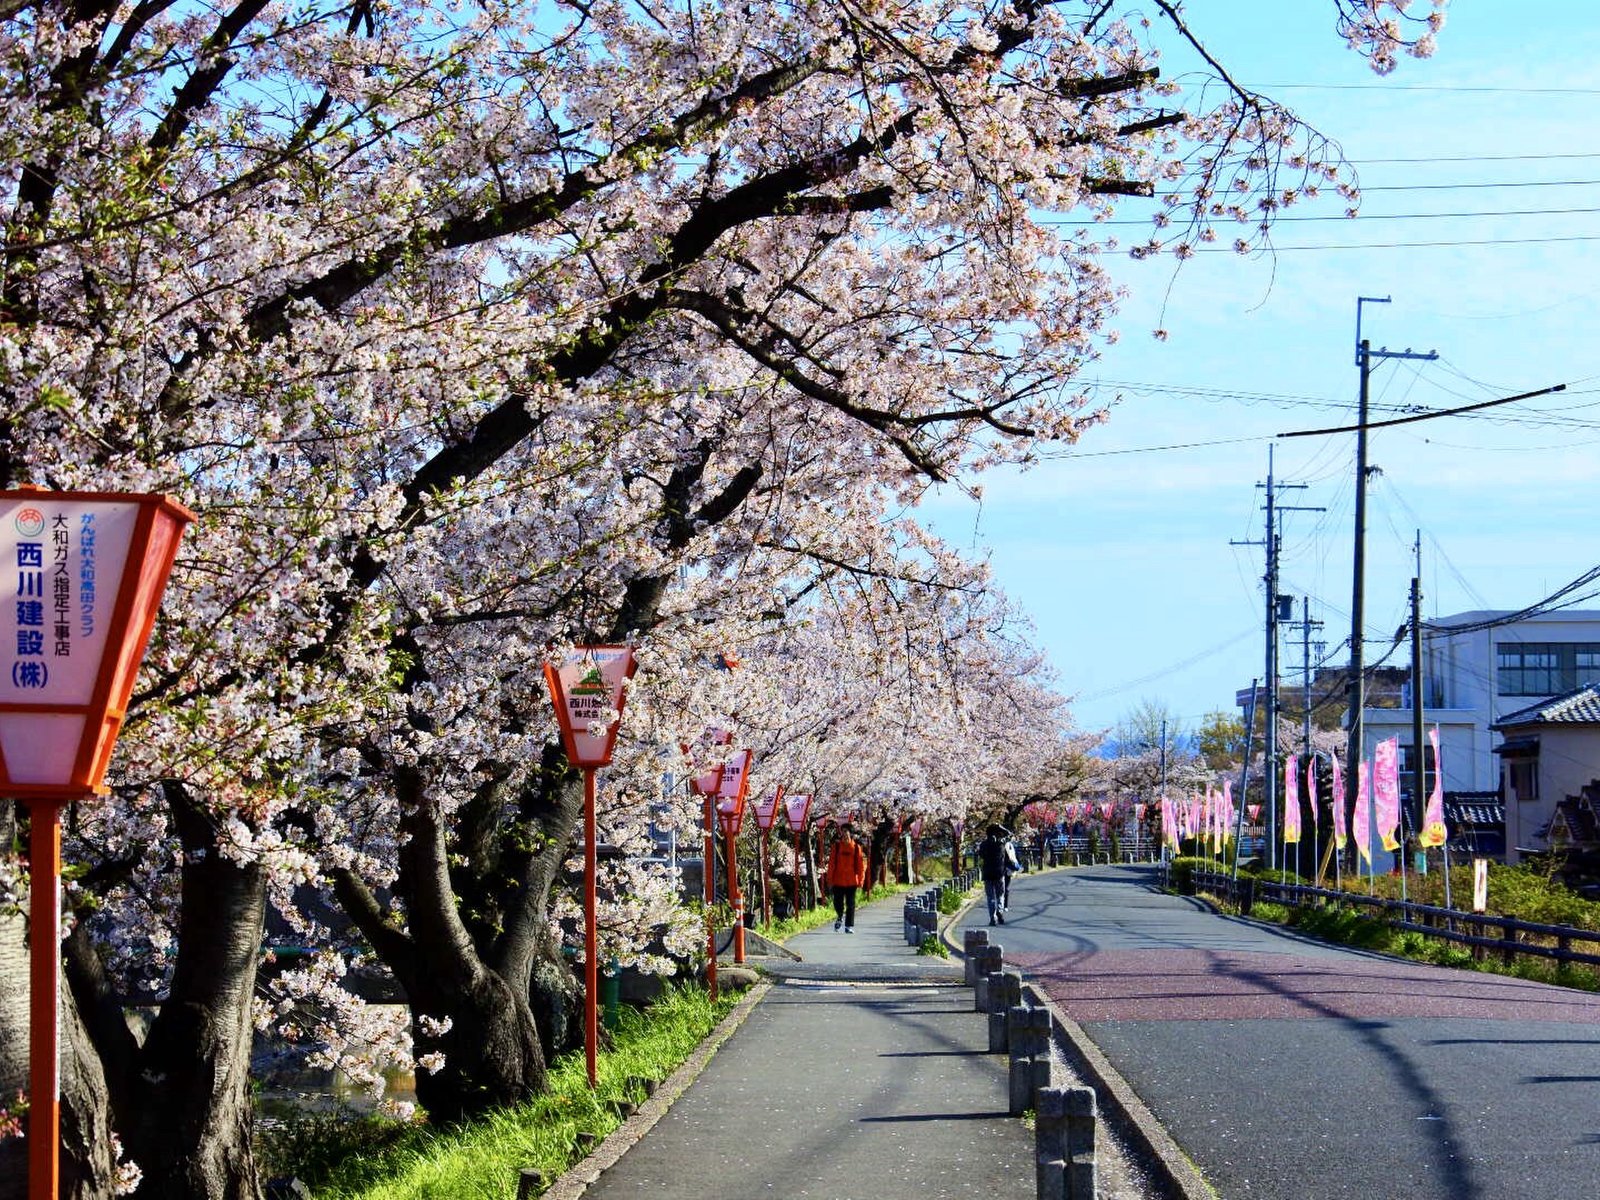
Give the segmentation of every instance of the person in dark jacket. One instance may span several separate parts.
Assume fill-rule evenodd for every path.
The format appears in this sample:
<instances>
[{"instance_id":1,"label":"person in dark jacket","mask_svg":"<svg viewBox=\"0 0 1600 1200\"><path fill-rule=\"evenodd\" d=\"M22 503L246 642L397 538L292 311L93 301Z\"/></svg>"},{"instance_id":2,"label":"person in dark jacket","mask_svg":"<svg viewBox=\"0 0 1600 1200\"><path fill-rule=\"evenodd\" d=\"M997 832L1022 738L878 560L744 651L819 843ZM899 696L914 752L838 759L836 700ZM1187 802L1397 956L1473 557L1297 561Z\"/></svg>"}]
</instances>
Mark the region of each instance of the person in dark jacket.
<instances>
[{"instance_id":1,"label":"person in dark jacket","mask_svg":"<svg viewBox=\"0 0 1600 1200\"><path fill-rule=\"evenodd\" d=\"M1005 831L999 824L991 824L978 848L980 875L984 885L990 925L1004 924L1003 908L1007 858L1006 854Z\"/></svg>"}]
</instances>

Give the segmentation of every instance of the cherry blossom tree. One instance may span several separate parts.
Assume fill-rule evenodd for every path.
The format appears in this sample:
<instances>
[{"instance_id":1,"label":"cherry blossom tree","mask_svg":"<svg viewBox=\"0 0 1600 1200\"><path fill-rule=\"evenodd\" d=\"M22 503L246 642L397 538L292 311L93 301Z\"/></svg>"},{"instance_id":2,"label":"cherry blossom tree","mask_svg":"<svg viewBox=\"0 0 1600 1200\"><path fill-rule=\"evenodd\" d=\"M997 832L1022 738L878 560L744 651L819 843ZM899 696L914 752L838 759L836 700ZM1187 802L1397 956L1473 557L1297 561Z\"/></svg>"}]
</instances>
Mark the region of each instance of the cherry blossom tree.
<instances>
[{"instance_id":1,"label":"cherry blossom tree","mask_svg":"<svg viewBox=\"0 0 1600 1200\"><path fill-rule=\"evenodd\" d=\"M66 944L72 1005L82 1022L69 1054L91 1084L78 1119L114 1128L150 1197L253 1197L247 1054L257 1026L313 1037L328 1062L411 1055L422 1096L444 1118L529 1094L540 1088L573 983L558 965L561 866L572 841L580 790L556 749L538 668L552 643L645 637L661 700L699 684L668 682L831 570L902 575L907 562L952 567L932 545L910 548L909 526L890 572L875 534L935 481L1073 437L1103 415L1087 407L1072 378L1109 332L1116 294L1097 226L1120 197L1171 195L1163 221L1204 236L1219 221L1248 248L1276 207L1338 180L1327 145L1265 99L1228 84L1214 109L1178 112L1164 92L1137 25L1110 4L842 0L835 5L480 1L472 7L395 0L249 0L205 8L164 0L0 0L0 482L171 491L202 514L178 565L115 766L115 796L70 819L67 856L85 867ZM296 901L301 889L332 888L365 943L407 989L405 1028L373 1020L335 986L356 946ZM1404 45L1426 54L1434 27L1408 34L1401 0L1335 0L1343 34L1382 69ZM327 944L256 996L264 916L272 908L309 942ZM1003 717L975 660L944 676L956 682L940 733ZM965 777L929 754L916 795L954 812L1011 776ZM625 841L650 794L660 744L643 743L609 794ZM103 1151L74 1153L68 1167L81 1196L117 1183ZM869 769L837 777L840 794L865 797L877 786ZM665 907L616 915L621 925L673 926ZM156 1010L141 1040L121 1020L133 1002ZM0 978L6 1004L17 992L13 969Z\"/></svg>"}]
</instances>

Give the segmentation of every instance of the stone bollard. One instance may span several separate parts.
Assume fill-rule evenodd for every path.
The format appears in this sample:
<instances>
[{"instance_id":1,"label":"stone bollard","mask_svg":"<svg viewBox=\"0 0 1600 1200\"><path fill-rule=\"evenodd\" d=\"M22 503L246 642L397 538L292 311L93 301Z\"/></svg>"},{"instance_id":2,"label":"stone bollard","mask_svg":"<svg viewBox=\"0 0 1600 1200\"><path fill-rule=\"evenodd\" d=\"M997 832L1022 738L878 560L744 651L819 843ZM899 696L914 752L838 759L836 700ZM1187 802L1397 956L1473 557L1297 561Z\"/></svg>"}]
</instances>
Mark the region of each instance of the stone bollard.
<instances>
[{"instance_id":1,"label":"stone bollard","mask_svg":"<svg viewBox=\"0 0 1600 1200\"><path fill-rule=\"evenodd\" d=\"M1054 1086L1054 1061L1048 1055L1040 1057L1015 1058L1010 1063L1008 1079L1008 1110L1011 1116L1021 1116L1030 1108L1037 1110L1040 1095Z\"/></svg>"},{"instance_id":2,"label":"stone bollard","mask_svg":"<svg viewBox=\"0 0 1600 1200\"><path fill-rule=\"evenodd\" d=\"M534 1200L545 1188L545 1178L541 1171L531 1168L524 1168L519 1171L517 1191L517 1200Z\"/></svg>"},{"instance_id":3,"label":"stone bollard","mask_svg":"<svg viewBox=\"0 0 1600 1200\"><path fill-rule=\"evenodd\" d=\"M1018 1004L1010 1007L1006 1014L1009 1023L1008 1038L1008 1050L1013 1058L1048 1056L1051 1050L1053 1029L1053 1017L1047 1008Z\"/></svg>"},{"instance_id":4,"label":"stone bollard","mask_svg":"<svg viewBox=\"0 0 1600 1200\"><path fill-rule=\"evenodd\" d=\"M977 948L975 952L968 958L968 973L973 986L981 989L985 984L989 974L998 972L1002 969L1003 957L1002 946L987 944ZM989 1011L989 1005L985 1004L977 1007L976 1011Z\"/></svg>"},{"instance_id":5,"label":"stone bollard","mask_svg":"<svg viewBox=\"0 0 1600 1200\"><path fill-rule=\"evenodd\" d=\"M1022 1005L1022 973L1018 970L1002 970L997 981L992 978L987 996L989 1003L989 1051L994 1054L1007 1052L1009 1045L1008 1015L1013 1006Z\"/></svg>"},{"instance_id":6,"label":"stone bollard","mask_svg":"<svg viewBox=\"0 0 1600 1200\"><path fill-rule=\"evenodd\" d=\"M1009 1080L1009 1109L1012 1115L1020 1115L1030 1108L1035 1108L1040 1090L1052 1086L1052 1018L1049 1010L1018 1004L1010 1007L1003 1018L1007 1025L1008 1050L1010 1055Z\"/></svg>"},{"instance_id":7,"label":"stone bollard","mask_svg":"<svg viewBox=\"0 0 1600 1200\"><path fill-rule=\"evenodd\" d=\"M968 929L963 931L963 950L965 958L965 982L967 986L975 986L977 981L976 966L976 955L981 948L988 945L989 935L987 929Z\"/></svg>"},{"instance_id":8,"label":"stone bollard","mask_svg":"<svg viewBox=\"0 0 1600 1200\"><path fill-rule=\"evenodd\" d=\"M918 945L928 937L938 937L938 922L939 914L933 910L925 910L918 913L919 934Z\"/></svg>"},{"instance_id":9,"label":"stone bollard","mask_svg":"<svg viewBox=\"0 0 1600 1200\"><path fill-rule=\"evenodd\" d=\"M1095 1138L1096 1134L1096 1098L1092 1089L1085 1087L1056 1088L1048 1086L1038 1094L1036 1105L1036 1131L1037 1195L1040 1200L1096 1200Z\"/></svg>"},{"instance_id":10,"label":"stone bollard","mask_svg":"<svg viewBox=\"0 0 1600 1200\"><path fill-rule=\"evenodd\" d=\"M996 997L1002 995L1002 947L991 945L980 949L977 956L976 981L974 988L974 1011L985 1013L994 1011Z\"/></svg>"},{"instance_id":11,"label":"stone bollard","mask_svg":"<svg viewBox=\"0 0 1600 1200\"><path fill-rule=\"evenodd\" d=\"M1001 969L1002 978L999 996L991 995L991 1011L997 1012L1003 1015L1010 1007L1022 1004L1022 990L1023 976L1020 969Z\"/></svg>"}]
</instances>

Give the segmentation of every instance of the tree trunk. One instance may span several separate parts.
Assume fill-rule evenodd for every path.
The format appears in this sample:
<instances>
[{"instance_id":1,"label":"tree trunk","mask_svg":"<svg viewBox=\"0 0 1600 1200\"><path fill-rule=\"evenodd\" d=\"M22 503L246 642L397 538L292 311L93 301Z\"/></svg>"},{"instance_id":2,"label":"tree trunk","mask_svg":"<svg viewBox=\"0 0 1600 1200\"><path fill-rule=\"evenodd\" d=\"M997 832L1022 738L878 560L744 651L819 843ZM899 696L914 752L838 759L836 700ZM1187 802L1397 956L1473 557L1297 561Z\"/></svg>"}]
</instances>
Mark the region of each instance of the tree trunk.
<instances>
[{"instance_id":1,"label":"tree trunk","mask_svg":"<svg viewBox=\"0 0 1600 1200\"><path fill-rule=\"evenodd\" d=\"M397 888L405 903L407 930L394 930L363 883L347 872L335 876L338 899L404 988L413 1019L412 1040L419 1059L416 1096L433 1119L451 1123L494 1108L526 1101L546 1088L546 1048L561 1045L555 1034L564 1031L568 988L562 988L559 948L543 929L548 890L559 868L561 841L527 857L517 891L500 908L504 926L481 947L463 917L450 873L451 833L416 771L397 768L395 780L406 836ZM582 801L581 791L554 783L554 809L537 825L569 832ZM443 1053L443 1067L431 1072L419 1060L432 1053ZM535 1004L549 1027L543 1040ZM436 1023L450 1022L441 1034Z\"/></svg>"},{"instance_id":2,"label":"tree trunk","mask_svg":"<svg viewBox=\"0 0 1600 1200\"><path fill-rule=\"evenodd\" d=\"M867 884L869 888L885 885L886 881L889 846L894 835L894 820L886 816L878 821L873 827L870 837L868 876Z\"/></svg>"},{"instance_id":3,"label":"tree trunk","mask_svg":"<svg viewBox=\"0 0 1600 1200\"><path fill-rule=\"evenodd\" d=\"M0 915L0 1108L12 1108L18 1095L26 1089L28 1081L28 996L29 962L22 915ZM21 1136L0 1139L0 1200L25 1200L27 1179L27 1143Z\"/></svg>"},{"instance_id":4,"label":"tree trunk","mask_svg":"<svg viewBox=\"0 0 1600 1200\"><path fill-rule=\"evenodd\" d=\"M176 783L168 783L166 793L183 852L179 957L169 993L142 1047L132 1056L105 1006L106 989L95 986L89 962L75 978L102 1003L91 1026L106 1062L133 1065L112 1083L119 1126L124 1129L128 1156L144 1171L137 1200L256 1200L260 1190L251 1145L250 1055L253 1035L251 1002L259 962L265 911L265 871L258 863L238 863L219 853L214 818Z\"/></svg>"}]
</instances>

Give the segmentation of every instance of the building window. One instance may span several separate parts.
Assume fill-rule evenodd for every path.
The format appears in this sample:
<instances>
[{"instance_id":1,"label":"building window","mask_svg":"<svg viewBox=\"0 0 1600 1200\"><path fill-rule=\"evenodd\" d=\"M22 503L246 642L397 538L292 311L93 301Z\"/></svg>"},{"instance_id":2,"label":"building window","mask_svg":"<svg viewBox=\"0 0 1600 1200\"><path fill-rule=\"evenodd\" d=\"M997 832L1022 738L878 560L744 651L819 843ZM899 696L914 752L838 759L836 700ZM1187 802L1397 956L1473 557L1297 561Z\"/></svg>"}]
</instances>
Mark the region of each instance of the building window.
<instances>
[{"instance_id":1,"label":"building window","mask_svg":"<svg viewBox=\"0 0 1600 1200\"><path fill-rule=\"evenodd\" d=\"M1600 643L1521 643L1503 642L1496 645L1498 694L1505 696L1545 697L1571 691L1586 683L1600 681Z\"/></svg>"},{"instance_id":2,"label":"building window","mask_svg":"<svg viewBox=\"0 0 1600 1200\"><path fill-rule=\"evenodd\" d=\"M1409 798L1412 789L1414 766L1413 746L1404 743L1400 748L1399 771L1399 780L1402 794ZM1424 797L1430 795L1434 786L1436 767L1432 744L1424 744Z\"/></svg>"},{"instance_id":3,"label":"building window","mask_svg":"<svg viewBox=\"0 0 1600 1200\"><path fill-rule=\"evenodd\" d=\"M1537 759L1509 760L1506 764L1510 791L1512 799L1519 803L1531 803L1538 800Z\"/></svg>"}]
</instances>

